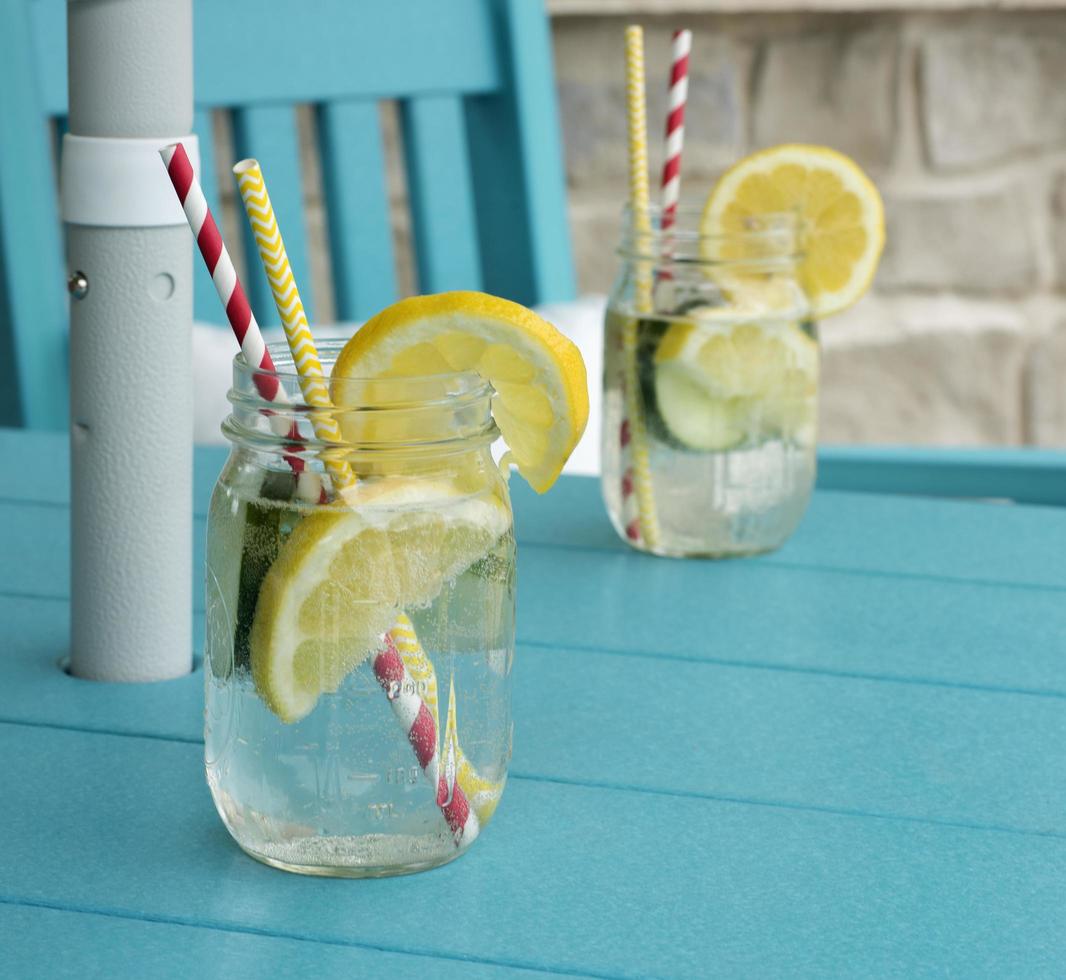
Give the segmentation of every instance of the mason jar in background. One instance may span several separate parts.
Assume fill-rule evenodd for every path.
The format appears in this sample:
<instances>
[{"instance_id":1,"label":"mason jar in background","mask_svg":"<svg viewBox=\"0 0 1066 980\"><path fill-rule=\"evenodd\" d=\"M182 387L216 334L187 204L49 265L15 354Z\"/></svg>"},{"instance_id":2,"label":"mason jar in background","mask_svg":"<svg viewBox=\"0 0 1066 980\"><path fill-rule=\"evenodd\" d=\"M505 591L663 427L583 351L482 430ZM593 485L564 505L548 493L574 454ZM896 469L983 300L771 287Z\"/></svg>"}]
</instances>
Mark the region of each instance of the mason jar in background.
<instances>
[{"instance_id":1,"label":"mason jar in background","mask_svg":"<svg viewBox=\"0 0 1066 980\"><path fill-rule=\"evenodd\" d=\"M631 546L661 555L723 557L758 553L779 547L795 529L805 511L814 481L819 355L815 331L808 319L809 307L797 275L797 222L792 214L768 215L752 221L740 233L710 236L700 232L701 211L681 209L673 226L663 231L660 212L652 210L649 230L636 232L628 209L620 249L621 269L606 309L601 487L613 526Z\"/></svg>"},{"instance_id":2,"label":"mason jar in background","mask_svg":"<svg viewBox=\"0 0 1066 980\"><path fill-rule=\"evenodd\" d=\"M209 786L223 822L241 847L257 859L288 870L325 875L364 876L406 873L441 864L464 852L484 829L502 793L511 749L510 678L514 649L515 549L507 487L489 451L498 433L490 415L491 388L474 374L380 381L347 380L333 386L334 411L344 439L333 444L291 437L290 426L316 411L303 404L291 357L281 348L272 351L289 403L265 402L260 394L265 373L234 361L233 409L223 428L233 448L212 497L208 526L206 596L206 763ZM359 482L338 493L323 470L323 458L350 465ZM340 346L323 344L319 349L327 375Z\"/></svg>"}]
</instances>

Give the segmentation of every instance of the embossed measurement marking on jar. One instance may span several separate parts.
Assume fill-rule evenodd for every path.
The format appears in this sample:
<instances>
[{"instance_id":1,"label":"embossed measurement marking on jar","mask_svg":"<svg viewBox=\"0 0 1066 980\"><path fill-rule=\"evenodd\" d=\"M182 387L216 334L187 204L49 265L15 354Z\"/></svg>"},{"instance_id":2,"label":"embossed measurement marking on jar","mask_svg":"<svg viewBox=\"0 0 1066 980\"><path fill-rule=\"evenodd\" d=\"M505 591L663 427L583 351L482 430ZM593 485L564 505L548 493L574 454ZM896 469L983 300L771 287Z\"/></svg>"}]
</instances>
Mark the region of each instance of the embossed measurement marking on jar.
<instances>
[{"instance_id":1,"label":"embossed measurement marking on jar","mask_svg":"<svg viewBox=\"0 0 1066 980\"><path fill-rule=\"evenodd\" d=\"M385 771L385 782L392 785L410 785L417 784L420 780L421 771L418 766L409 766L411 767L397 766L399 767L390 768Z\"/></svg>"},{"instance_id":2,"label":"embossed measurement marking on jar","mask_svg":"<svg viewBox=\"0 0 1066 980\"><path fill-rule=\"evenodd\" d=\"M396 813L394 804L390 802L381 803L368 804L367 809L373 816L376 820L381 821L391 818L395 818L400 815Z\"/></svg>"},{"instance_id":3,"label":"embossed measurement marking on jar","mask_svg":"<svg viewBox=\"0 0 1066 980\"><path fill-rule=\"evenodd\" d=\"M387 695L390 699L395 699L400 693L409 694L417 694L424 697L428 693L429 687L428 682L424 680L419 680L411 679L404 682L394 680L389 683Z\"/></svg>"}]
</instances>

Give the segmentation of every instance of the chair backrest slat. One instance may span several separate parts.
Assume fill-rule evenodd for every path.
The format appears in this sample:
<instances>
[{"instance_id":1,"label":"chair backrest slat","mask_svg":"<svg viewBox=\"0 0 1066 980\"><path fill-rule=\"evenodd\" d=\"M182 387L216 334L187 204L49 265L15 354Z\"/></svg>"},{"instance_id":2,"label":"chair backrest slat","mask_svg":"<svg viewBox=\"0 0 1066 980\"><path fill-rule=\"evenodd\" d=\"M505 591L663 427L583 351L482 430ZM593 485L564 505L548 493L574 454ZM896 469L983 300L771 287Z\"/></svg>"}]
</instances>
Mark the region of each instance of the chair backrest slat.
<instances>
[{"instance_id":1,"label":"chair backrest slat","mask_svg":"<svg viewBox=\"0 0 1066 980\"><path fill-rule=\"evenodd\" d=\"M491 97L475 96L465 100L467 130L472 151L472 181L475 189L480 242L495 245L481 250L484 289L527 303L573 297L576 287L568 224L564 169L558 131L550 26L541 4L527 0L498 0L494 42L505 75L500 92Z\"/></svg>"},{"instance_id":2,"label":"chair backrest slat","mask_svg":"<svg viewBox=\"0 0 1066 980\"><path fill-rule=\"evenodd\" d=\"M0 6L3 11L3 23L5 31L12 22L11 7L18 5L28 11L30 35L29 48L34 61L33 74L37 81L38 110L48 116L59 116L67 114L68 78L66 44L66 1L61 0L5 0Z\"/></svg>"},{"instance_id":3,"label":"chair backrest slat","mask_svg":"<svg viewBox=\"0 0 1066 980\"><path fill-rule=\"evenodd\" d=\"M481 289L481 272L471 173L462 103L456 95L430 95L405 100L400 107L419 290L425 293L461 288Z\"/></svg>"},{"instance_id":4,"label":"chair backrest slat","mask_svg":"<svg viewBox=\"0 0 1066 980\"><path fill-rule=\"evenodd\" d=\"M213 128L210 113L207 109L197 109L194 115L194 130L199 139L200 165L200 180L213 215L220 221L221 213L219 202L219 183L214 154ZM197 319L207 322L225 323L225 318L213 282L203 262L195 261L193 273L194 295L194 314Z\"/></svg>"},{"instance_id":5,"label":"chair backrest slat","mask_svg":"<svg viewBox=\"0 0 1066 980\"><path fill-rule=\"evenodd\" d=\"M67 424L68 396L65 375L67 360L67 302L50 128L46 117L40 112L29 10L24 0L0 0L0 69L5 77L24 80L24 85L5 84L0 77L0 202L0 260L3 276L0 292L0 320L11 326L4 330L6 342L11 344L16 378L5 378L4 404L17 392L22 421L39 428L62 428Z\"/></svg>"},{"instance_id":6,"label":"chair backrest slat","mask_svg":"<svg viewBox=\"0 0 1066 980\"><path fill-rule=\"evenodd\" d=\"M295 112L291 105L256 105L233 110L233 127L235 148L238 158L255 157L260 162L292 271L308 318L313 319L313 300L304 217L298 134ZM263 270L249 222L245 218L241 205L241 223L247 269L246 287L252 307L262 326L280 323L267 277Z\"/></svg>"},{"instance_id":7,"label":"chair backrest slat","mask_svg":"<svg viewBox=\"0 0 1066 980\"><path fill-rule=\"evenodd\" d=\"M211 106L325 102L356 95L382 99L428 92L474 93L496 91L500 84L499 58L493 43L493 0L316 0L312 6L304 0L199 0L195 7L194 36L196 99ZM538 0L522 0L536 8Z\"/></svg>"},{"instance_id":8,"label":"chair backrest slat","mask_svg":"<svg viewBox=\"0 0 1066 980\"><path fill-rule=\"evenodd\" d=\"M375 101L359 99L333 102L319 106L318 127L325 196L328 202L328 224L337 318L348 321L362 321L395 299L396 277L379 107Z\"/></svg>"},{"instance_id":9,"label":"chair backrest slat","mask_svg":"<svg viewBox=\"0 0 1066 980\"><path fill-rule=\"evenodd\" d=\"M548 25L543 0L316 0L310 12L304 0L194 0L195 130L201 143L201 181L218 220L232 184L231 173L216 173L211 110L232 112L235 155L260 159L308 315L328 308L328 297L313 295L296 106L314 105L319 127L316 155L321 162L336 317L360 321L398 297L393 228L386 169L379 105L386 100L399 103L417 285L421 291L484 288L527 304L565 299L574 294ZM9 381L0 394L0 423L59 428L67 423L66 388L58 382L66 362L68 313L53 143L67 112L66 0L0 0L0 363L15 364L18 391ZM243 235L247 289L257 316L265 325L278 323L277 313L250 234ZM224 321L210 278L196 263L194 304L199 320ZM317 286L330 281L325 269L315 269Z\"/></svg>"}]
</instances>

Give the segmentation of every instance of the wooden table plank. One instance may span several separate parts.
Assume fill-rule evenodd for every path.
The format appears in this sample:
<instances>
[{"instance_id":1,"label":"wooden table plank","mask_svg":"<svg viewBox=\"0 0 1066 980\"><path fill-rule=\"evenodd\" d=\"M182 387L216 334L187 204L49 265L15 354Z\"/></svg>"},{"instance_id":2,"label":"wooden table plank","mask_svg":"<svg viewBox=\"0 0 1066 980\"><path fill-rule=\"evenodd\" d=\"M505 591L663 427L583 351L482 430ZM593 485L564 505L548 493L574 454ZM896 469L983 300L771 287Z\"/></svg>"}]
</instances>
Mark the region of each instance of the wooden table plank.
<instances>
[{"instance_id":1,"label":"wooden table plank","mask_svg":"<svg viewBox=\"0 0 1066 980\"><path fill-rule=\"evenodd\" d=\"M47 503L29 503L0 500L0 554L25 557L23 561L6 561L0 565L0 594L66 599L70 593L70 511L66 505ZM204 518L195 518L193 524L193 552L192 573L194 610L202 612L204 601L203 573L206 524ZM160 561L166 560L166 556L161 554Z\"/></svg>"},{"instance_id":2,"label":"wooden table plank","mask_svg":"<svg viewBox=\"0 0 1066 980\"><path fill-rule=\"evenodd\" d=\"M0 432L0 452L20 463L0 473L0 552L26 558L0 564L0 721L0 770L0 820L7 848L0 866L0 931L15 920L25 963L47 948L48 917L72 917L70 946L97 944L203 958L240 938L261 976L264 943L284 958L349 967L348 956L401 957L387 971L451 968L473 954L491 974L524 966L610 976L833 973L1055 974L1066 951L1066 696L1064 510L819 491L799 533L779 553L750 561L722 563L661 561L629 552L607 527L595 480L564 480L542 499L513 480L521 558L514 775L497 820L468 858L431 874L387 882L314 882L263 869L238 853L213 812L201 775L201 674L157 685L96 685L66 677L57 667L69 629L65 439ZM225 451L197 452L197 509L201 512ZM197 564L202 556L203 519L197 522ZM40 488L26 473L50 477Z\"/></svg>"},{"instance_id":3,"label":"wooden table plank","mask_svg":"<svg viewBox=\"0 0 1066 980\"><path fill-rule=\"evenodd\" d=\"M895 574L998 581L1066 588L1066 562L1055 542L1066 536L1066 508L1019 506L835 491L818 491L799 531L781 551L746 563L797 565ZM600 499L598 479L565 477L547 494L539 497L517 476L511 482L519 541L623 552L629 551L610 528ZM0 469L0 501L39 500L58 504L69 500L69 466L67 442L63 435L0 429L0 456L16 454L21 464ZM206 514L208 496L227 455L224 447L197 447L194 477L195 511L201 518ZM1016 454L1006 453L1005 466L1017 477ZM34 479L26 474L47 474L47 479Z\"/></svg>"},{"instance_id":4,"label":"wooden table plank","mask_svg":"<svg viewBox=\"0 0 1066 980\"><path fill-rule=\"evenodd\" d=\"M508 803L468 857L443 869L409 878L353 883L302 878L259 866L238 852L212 811L203 782L198 746L3 725L0 736L6 792L0 800L0 822L6 829L5 862L0 865L0 899L233 928L324 942L366 943L382 949L610 975L704 976L715 971L794 975L813 972L984 975L1055 972L1066 956L1066 844L1061 839L517 780Z\"/></svg>"},{"instance_id":5,"label":"wooden table plank","mask_svg":"<svg viewBox=\"0 0 1066 980\"><path fill-rule=\"evenodd\" d=\"M283 977L287 980L326 980L364 976L385 976L399 980L424 980L428 973L446 980L497 980L536 977L538 972L481 964L465 960L392 953L367 947L320 943L253 933L241 927L207 928L180 921L150 921L139 912L131 917L32 906L0 904L0 935L18 939L4 944L3 969L8 977L90 980L113 980L124 976L153 978L168 977L237 980Z\"/></svg>"},{"instance_id":6,"label":"wooden table plank","mask_svg":"<svg viewBox=\"0 0 1066 980\"><path fill-rule=\"evenodd\" d=\"M515 751L511 773L518 778L563 781L716 798L1066 835L1066 767L1054 746L1066 746L1066 699L885 681L520 645L514 683ZM152 685L92 684L61 674L53 656L34 647L40 640L58 649L66 639L66 609L55 604L0 598L0 620L13 626L8 656L0 660L0 720L97 731L148 735L199 744L202 732L202 674Z\"/></svg>"},{"instance_id":7,"label":"wooden table plank","mask_svg":"<svg viewBox=\"0 0 1066 980\"><path fill-rule=\"evenodd\" d=\"M1020 502L1066 506L1066 454L1060 449L1038 449L1032 446L984 448L945 448L932 446L882 446L849 445L822 447L818 454L818 480L821 487L843 490L877 491L881 493L1014 499Z\"/></svg>"},{"instance_id":8,"label":"wooden table plank","mask_svg":"<svg viewBox=\"0 0 1066 980\"><path fill-rule=\"evenodd\" d=\"M997 533L1000 515L1058 516L1047 508L986 509L990 562L974 568L984 577L976 581L835 570L768 560L713 562L656 560L625 550L562 549L523 542L519 548L518 637L522 642L795 669L1066 694L1066 594L1056 586L1003 584L992 581L994 572L1016 558L1010 535ZM33 561L0 563L0 594L64 598L69 592L68 512L60 507L0 503L0 553L35 556ZM202 574L204 523L195 522L194 610L203 609ZM1053 525L1040 541L1041 555L1050 574L1053 560L1066 566ZM942 522L949 525L958 508L978 505L943 504ZM929 541L934 532L929 527L918 542ZM908 500L900 506L919 506L929 502ZM565 491L576 481L563 481Z\"/></svg>"},{"instance_id":9,"label":"wooden table plank","mask_svg":"<svg viewBox=\"0 0 1066 980\"><path fill-rule=\"evenodd\" d=\"M976 581L990 581L1066 589L1066 561L1057 543L1066 537L1066 508L1003 504L818 490L796 534L778 552L750 559L720 563L724 567L747 564L843 570L909 577L929 577ZM607 525L597 479L565 476L548 494L539 497L516 477L511 482L519 543L534 543L630 555L641 562L653 560L630 550ZM660 563L694 567L716 563L662 559Z\"/></svg>"},{"instance_id":10,"label":"wooden table plank","mask_svg":"<svg viewBox=\"0 0 1066 980\"><path fill-rule=\"evenodd\" d=\"M798 670L1056 693L1066 693L1066 594L1060 591L780 567L764 562L682 562L650 559L626 553L608 554L526 546L520 547L518 633L523 642Z\"/></svg>"}]
</instances>

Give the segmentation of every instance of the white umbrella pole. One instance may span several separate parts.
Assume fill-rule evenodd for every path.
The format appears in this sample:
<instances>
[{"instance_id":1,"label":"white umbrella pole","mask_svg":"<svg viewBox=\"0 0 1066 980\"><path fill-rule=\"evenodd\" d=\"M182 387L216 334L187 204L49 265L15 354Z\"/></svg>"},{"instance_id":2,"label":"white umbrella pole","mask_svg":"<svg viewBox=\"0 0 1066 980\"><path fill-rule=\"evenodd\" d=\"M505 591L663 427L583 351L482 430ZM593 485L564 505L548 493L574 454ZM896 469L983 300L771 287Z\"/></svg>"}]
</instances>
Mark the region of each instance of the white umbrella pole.
<instances>
[{"instance_id":1,"label":"white umbrella pole","mask_svg":"<svg viewBox=\"0 0 1066 980\"><path fill-rule=\"evenodd\" d=\"M192 248L188 228L157 152L160 146L181 138L192 153L192 0L68 0L69 136L64 140L61 191L71 279L72 672L81 677L113 681L150 681L189 673L192 662L192 380L191 376Z\"/></svg>"}]
</instances>

